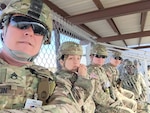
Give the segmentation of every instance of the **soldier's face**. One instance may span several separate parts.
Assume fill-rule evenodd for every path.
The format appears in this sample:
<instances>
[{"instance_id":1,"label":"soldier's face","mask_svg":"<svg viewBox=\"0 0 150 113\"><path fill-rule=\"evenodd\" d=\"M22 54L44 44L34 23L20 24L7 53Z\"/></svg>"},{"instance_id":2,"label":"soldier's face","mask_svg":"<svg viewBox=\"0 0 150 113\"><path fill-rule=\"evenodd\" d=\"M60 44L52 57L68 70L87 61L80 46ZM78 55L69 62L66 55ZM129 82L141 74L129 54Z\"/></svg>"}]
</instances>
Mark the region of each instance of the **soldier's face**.
<instances>
[{"instance_id":1,"label":"soldier's face","mask_svg":"<svg viewBox=\"0 0 150 113\"><path fill-rule=\"evenodd\" d=\"M92 60L92 64L102 66L104 64L105 60L106 57L101 57L93 56Z\"/></svg>"},{"instance_id":2,"label":"soldier's face","mask_svg":"<svg viewBox=\"0 0 150 113\"><path fill-rule=\"evenodd\" d=\"M116 68L121 62L121 60L119 59L111 58L111 64L113 64Z\"/></svg>"},{"instance_id":3,"label":"soldier's face","mask_svg":"<svg viewBox=\"0 0 150 113\"><path fill-rule=\"evenodd\" d=\"M45 36L35 34L32 27L31 26L27 28L21 29L22 28L17 28L17 27L11 24L9 24L6 31L3 32L3 40L5 44L9 49L18 51L23 52L27 54L32 56L36 55L39 51L41 47L43 41L43 37Z\"/></svg>"},{"instance_id":4,"label":"soldier's face","mask_svg":"<svg viewBox=\"0 0 150 113\"><path fill-rule=\"evenodd\" d=\"M81 56L77 55L69 55L64 62L64 68L70 71L74 71L73 72L78 70L78 68L80 65Z\"/></svg>"},{"instance_id":5,"label":"soldier's face","mask_svg":"<svg viewBox=\"0 0 150 113\"><path fill-rule=\"evenodd\" d=\"M136 68L132 65L128 65L124 68L126 68L128 74L130 75L134 75L135 69Z\"/></svg>"}]
</instances>

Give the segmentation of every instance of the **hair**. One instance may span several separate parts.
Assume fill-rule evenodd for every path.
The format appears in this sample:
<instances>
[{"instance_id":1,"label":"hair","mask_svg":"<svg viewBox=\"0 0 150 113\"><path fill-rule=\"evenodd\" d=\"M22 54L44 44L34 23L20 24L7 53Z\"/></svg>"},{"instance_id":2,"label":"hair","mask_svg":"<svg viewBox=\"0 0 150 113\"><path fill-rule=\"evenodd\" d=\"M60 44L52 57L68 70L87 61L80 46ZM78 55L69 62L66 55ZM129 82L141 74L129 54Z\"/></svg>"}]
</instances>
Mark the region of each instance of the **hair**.
<instances>
[{"instance_id":1,"label":"hair","mask_svg":"<svg viewBox=\"0 0 150 113\"><path fill-rule=\"evenodd\" d=\"M60 59L61 60L65 61L64 60L66 59L68 59L66 58L70 55L62 55Z\"/></svg>"}]
</instances>

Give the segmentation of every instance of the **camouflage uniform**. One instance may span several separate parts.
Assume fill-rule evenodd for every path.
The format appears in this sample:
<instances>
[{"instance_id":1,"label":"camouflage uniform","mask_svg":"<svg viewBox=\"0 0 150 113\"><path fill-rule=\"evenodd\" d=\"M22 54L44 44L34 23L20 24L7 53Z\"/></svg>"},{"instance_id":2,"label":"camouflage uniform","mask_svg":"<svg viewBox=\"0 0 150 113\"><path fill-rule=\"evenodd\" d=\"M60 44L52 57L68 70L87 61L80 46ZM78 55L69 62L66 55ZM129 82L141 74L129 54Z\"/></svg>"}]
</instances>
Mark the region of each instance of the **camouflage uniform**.
<instances>
[{"instance_id":1,"label":"camouflage uniform","mask_svg":"<svg viewBox=\"0 0 150 113\"><path fill-rule=\"evenodd\" d=\"M15 55L19 55L15 51L11 50L8 48L7 49L3 46L2 50L5 50L9 56L13 58L19 62L29 62L29 63L22 66L16 66L8 64L7 62L2 59L3 58L5 54L0 53L0 107L0 113L63 113L82 113L78 109L74 103L76 102L66 101L65 102L67 103L63 103L63 99L68 100L70 100L70 98L65 98L62 96L58 97L60 98L54 98L59 96L54 92L59 92L59 94L63 94L63 90L59 91L59 85L55 87L55 78L53 74L45 68L40 66L35 65L32 63L33 59L38 55L28 57L25 52L18 60L18 57L14 57ZM42 0L12 0L8 5L3 11L1 16L0 17L0 22L2 23L2 27L7 30L7 26L9 25L9 20L11 16L17 14L25 16L23 17L28 17L33 21L32 24L36 23L36 26L39 22L45 31L46 29L46 31L44 35L44 39L43 41L45 44L50 42L50 38L52 29L52 21L49 7L45 4L43 4ZM35 105L29 106L34 108L24 109L26 108L24 108L27 99L34 99L33 103L34 102L42 100L41 101L43 102L43 106L39 107L35 107L33 106ZM30 26L30 22L26 22L29 24ZM2 43L4 44L2 37ZM10 50L9 52L6 50ZM32 29L33 31L33 26Z\"/></svg>"},{"instance_id":2,"label":"camouflage uniform","mask_svg":"<svg viewBox=\"0 0 150 113\"><path fill-rule=\"evenodd\" d=\"M148 111L148 104L146 102L147 95L146 94L146 85L144 79L143 79L141 74L137 72L137 69L135 69L133 63L130 61L128 61L125 66L126 71L125 72L121 77L122 81L122 87L133 92L135 95L135 99L137 100L138 104L138 111L139 113L143 113L147 111ZM127 69L129 69L130 67L130 69L132 72L132 74L129 74ZM126 68L127 66L128 68Z\"/></svg>"},{"instance_id":3,"label":"camouflage uniform","mask_svg":"<svg viewBox=\"0 0 150 113\"><path fill-rule=\"evenodd\" d=\"M24 112L26 113L28 112L33 113L37 112L40 113L44 112L49 111L49 113L61 113L63 108L61 104L59 107L56 104L52 105L48 105L49 103L48 100L53 91L55 87L55 84L53 74L46 69L42 67L34 65L28 65L20 67L12 66L8 64L4 61L1 58L0 60L0 78L1 76L0 85L0 109L4 109L0 111L0 113L10 112L8 113L20 113ZM37 94L38 94L38 99L43 100L43 104L47 105L40 108L27 109L23 109L26 101L28 99L26 98L34 99L34 95ZM42 93L44 92L48 93L43 97L42 98ZM16 110L17 109L22 109L23 110ZM70 112L64 112L67 113L72 113ZM10 109L14 109L14 110L10 110ZM40 88L41 86L42 88L42 89Z\"/></svg>"},{"instance_id":4,"label":"camouflage uniform","mask_svg":"<svg viewBox=\"0 0 150 113\"><path fill-rule=\"evenodd\" d=\"M123 107L121 102L119 101L115 101L111 98L110 97L109 93L108 88L110 85L110 83L105 72L104 68L101 66L97 64L90 64L88 67L88 71L89 77L93 82L93 84L95 88L93 98L95 102L96 106L96 110L95 113L133 113L133 111L127 108ZM94 54L98 55L102 55L107 56L107 52L106 48L102 45L98 44L96 44L92 47L91 51L91 55L95 55Z\"/></svg>"},{"instance_id":5,"label":"camouflage uniform","mask_svg":"<svg viewBox=\"0 0 150 113\"><path fill-rule=\"evenodd\" d=\"M108 63L104 65L103 66L105 70L106 74L111 74L107 76L110 82L111 82L111 86L109 88L111 98L115 99L113 100L117 100L117 99L121 101L123 104L125 106L131 109L136 112L137 110L137 103L134 99L134 94L132 92L125 90L122 88L121 89L120 82L121 82L119 78L118 80L119 76L119 72L117 68L110 63ZM121 53L119 52L115 52L112 56L113 58L117 57L121 57Z\"/></svg>"},{"instance_id":6,"label":"camouflage uniform","mask_svg":"<svg viewBox=\"0 0 150 113\"><path fill-rule=\"evenodd\" d=\"M66 102L69 103L74 106L79 110L78 113L94 113L95 109L95 104L92 98L94 90L90 79L88 79L88 76L84 77L83 77L76 72L71 71L62 69L56 72L56 83L58 87L58 90L54 91L54 94L58 95L55 97L52 96L52 102L54 98L55 99L59 102L66 103ZM59 47L57 59L62 60L62 56L66 55L82 55L82 48L79 44L72 42L65 42ZM65 62L65 59L64 60Z\"/></svg>"},{"instance_id":7,"label":"camouflage uniform","mask_svg":"<svg viewBox=\"0 0 150 113\"><path fill-rule=\"evenodd\" d=\"M66 71L62 70L60 70L56 72L56 84L59 86L55 92L53 93L57 95L58 96L53 97L53 96L51 97L52 101L51 101L53 104L53 99L56 99L56 101L64 103L69 103L73 106L74 106L79 110L78 113L94 113L95 109L95 105L92 99L93 92L93 88L90 80L87 79L82 77L76 73ZM55 101L54 102L55 104Z\"/></svg>"},{"instance_id":8,"label":"camouflage uniform","mask_svg":"<svg viewBox=\"0 0 150 113\"><path fill-rule=\"evenodd\" d=\"M136 71L133 72L133 75L128 74L128 72L124 73L121 77L122 81L122 87L133 92L135 95L135 99L142 101L142 100L144 101L146 101L142 99L145 99L146 95L146 85L144 79L143 80L142 75L139 74L135 68L130 68ZM134 66L131 61L128 61L128 63L126 63L126 66Z\"/></svg>"}]
</instances>

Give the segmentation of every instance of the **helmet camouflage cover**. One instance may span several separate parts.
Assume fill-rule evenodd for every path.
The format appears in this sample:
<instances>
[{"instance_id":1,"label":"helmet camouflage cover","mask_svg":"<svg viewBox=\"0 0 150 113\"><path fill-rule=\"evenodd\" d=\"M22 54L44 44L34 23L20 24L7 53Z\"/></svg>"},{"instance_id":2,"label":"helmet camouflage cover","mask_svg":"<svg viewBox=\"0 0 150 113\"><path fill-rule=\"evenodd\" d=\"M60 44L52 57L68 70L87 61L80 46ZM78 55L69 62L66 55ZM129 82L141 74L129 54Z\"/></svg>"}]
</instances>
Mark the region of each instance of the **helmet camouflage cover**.
<instances>
[{"instance_id":1,"label":"helmet camouflage cover","mask_svg":"<svg viewBox=\"0 0 150 113\"><path fill-rule=\"evenodd\" d=\"M11 0L11 1L3 11L1 16L0 17L0 22L4 19L6 15L15 14L22 14L30 17L40 22L41 23L48 29L49 33L45 40L45 43L49 43L50 41L49 37L50 38L51 37L52 25L51 11L49 7L44 3L43 4L42 0ZM47 41L49 42L46 42Z\"/></svg>"},{"instance_id":2,"label":"helmet camouflage cover","mask_svg":"<svg viewBox=\"0 0 150 113\"><path fill-rule=\"evenodd\" d=\"M133 66L134 65L132 61L128 60L125 64L125 66Z\"/></svg>"},{"instance_id":3,"label":"helmet camouflage cover","mask_svg":"<svg viewBox=\"0 0 150 113\"><path fill-rule=\"evenodd\" d=\"M92 46L94 47L91 48L91 54L90 52L91 55L94 54L107 56L108 55L106 47L100 44L96 44Z\"/></svg>"},{"instance_id":4,"label":"helmet camouflage cover","mask_svg":"<svg viewBox=\"0 0 150 113\"><path fill-rule=\"evenodd\" d=\"M121 52L117 51L114 51L112 56L115 58L116 57L121 57L122 59L121 54Z\"/></svg>"},{"instance_id":5,"label":"helmet camouflage cover","mask_svg":"<svg viewBox=\"0 0 150 113\"><path fill-rule=\"evenodd\" d=\"M59 47L58 51L58 55L57 58L59 59L64 55L82 55L83 53L82 46L74 42L65 42Z\"/></svg>"}]
</instances>

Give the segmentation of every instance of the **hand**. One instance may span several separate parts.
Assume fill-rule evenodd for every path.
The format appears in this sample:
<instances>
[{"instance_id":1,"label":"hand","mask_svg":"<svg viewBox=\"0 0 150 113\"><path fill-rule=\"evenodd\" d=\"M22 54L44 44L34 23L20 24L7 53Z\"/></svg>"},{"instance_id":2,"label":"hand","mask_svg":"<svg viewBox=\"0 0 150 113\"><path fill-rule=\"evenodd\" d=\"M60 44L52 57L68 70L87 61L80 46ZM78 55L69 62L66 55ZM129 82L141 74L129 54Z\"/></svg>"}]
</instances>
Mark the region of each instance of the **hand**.
<instances>
[{"instance_id":1,"label":"hand","mask_svg":"<svg viewBox=\"0 0 150 113\"><path fill-rule=\"evenodd\" d=\"M87 68L84 64L80 64L80 66L78 68L78 74L81 76L86 77L87 75Z\"/></svg>"}]
</instances>

